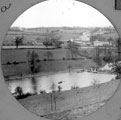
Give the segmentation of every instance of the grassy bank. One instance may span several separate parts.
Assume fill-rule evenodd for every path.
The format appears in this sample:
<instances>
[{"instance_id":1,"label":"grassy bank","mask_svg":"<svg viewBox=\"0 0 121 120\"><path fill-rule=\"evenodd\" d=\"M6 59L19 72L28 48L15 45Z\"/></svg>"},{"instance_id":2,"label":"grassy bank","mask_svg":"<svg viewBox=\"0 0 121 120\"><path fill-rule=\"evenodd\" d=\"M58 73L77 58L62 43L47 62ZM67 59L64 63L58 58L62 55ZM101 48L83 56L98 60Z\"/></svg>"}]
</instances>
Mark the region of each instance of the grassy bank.
<instances>
[{"instance_id":1,"label":"grassy bank","mask_svg":"<svg viewBox=\"0 0 121 120\"><path fill-rule=\"evenodd\" d=\"M20 100L19 101L22 105L30 111L42 117L48 118L54 120L69 120L84 116L95 111L99 108L106 103L106 102L115 92L120 82L120 80L114 80L109 82L97 85L98 86L93 86L82 88L75 89L66 91L58 92L55 93L56 99L56 111L51 110L51 104L50 93L37 95L33 96Z\"/></svg>"}]
</instances>

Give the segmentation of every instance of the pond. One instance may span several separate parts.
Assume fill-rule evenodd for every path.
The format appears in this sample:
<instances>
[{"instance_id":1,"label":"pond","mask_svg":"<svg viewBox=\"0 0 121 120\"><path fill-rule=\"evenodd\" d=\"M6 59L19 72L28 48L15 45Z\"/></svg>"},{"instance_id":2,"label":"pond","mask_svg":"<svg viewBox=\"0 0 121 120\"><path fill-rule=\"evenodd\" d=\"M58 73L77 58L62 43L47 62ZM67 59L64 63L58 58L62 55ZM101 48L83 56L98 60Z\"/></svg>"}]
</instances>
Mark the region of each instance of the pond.
<instances>
[{"instance_id":1,"label":"pond","mask_svg":"<svg viewBox=\"0 0 121 120\"><path fill-rule=\"evenodd\" d=\"M113 79L115 79L116 75L115 74L99 73L83 72L76 72L72 71L74 72L65 72L49 73L45 73L39 76L34 78L34 83L31 78L27 78L16 80L14 80L6 81L7 84L9 89L10 89L11 93L14 93L17 86L21 86L23 90L24 93L32 93L37 92L38 94L43 90L47 92L45 93L48 93L52 91L51 87L53 83L55 86L55 90L58 90L58 86L61 86L62 90L62 91L69 90L73 87L80 87L78 88L86 87L92 85L93 82L96 81L99 83L104 83L109 81Z\"/></svg>"}]
</instances>

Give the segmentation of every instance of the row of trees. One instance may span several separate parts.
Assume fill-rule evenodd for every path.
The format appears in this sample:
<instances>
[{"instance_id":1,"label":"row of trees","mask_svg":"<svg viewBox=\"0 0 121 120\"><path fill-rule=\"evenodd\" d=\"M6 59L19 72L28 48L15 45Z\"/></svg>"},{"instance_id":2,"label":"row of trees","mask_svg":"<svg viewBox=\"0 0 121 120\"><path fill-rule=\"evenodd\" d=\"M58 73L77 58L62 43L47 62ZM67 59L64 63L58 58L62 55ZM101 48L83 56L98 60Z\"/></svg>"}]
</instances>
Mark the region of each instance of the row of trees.
<instances>
[{"instance_id":1,"label":"row of trees","mask_svg":"<svg viewBox=\"0 0 121 120\"><path fill-rule=\"evenodd\" d=\"M115 42L115 47L108 46L106 47L95 47L95 56L93 58L96 63L100 66L101 65L101 61L105 61L106 63L115 62L121 60L121 46L120 48L121 44L120 39L119 37Z\"/></svg>"},{"instance_id":2,"label":"row of trees","mask_svg":"<svg viewBox=\"0 0 121 120\"><path fill-rule=\"evenodd\" d=\"M114 55L112 54L115 48L112 48L108 46L106 47L102 47L104 48L99 47L95 47L96 54L94 55L96 56L92 56L94 61L100 66L101 65L101 61L103 60L107 62L111 62L113 59ZM68 47L69 49L71 54L71 58L74 59L78 57L79 56L83 56L87 57L89 56L88 52L87 52L83 54L77 49L80 47L79 44L78 44L74 42L68 41L67 44L68 42ZM53 45L53 44L57 45L58 48L62 43L63 42L59 41L60 37L56 36L56 38L54 34L48 34L46 35L47 37L46 41L43 42L43 43L46 47L50 45L50 44ZM23 44L23 41L24 37L22 36L18 36L15 38L15 42L17 49L18 47L18 46ZM121 55L120 44L121 44L119 39L118 38L116 45L117 49L117 53L116 54L120 56L121 56L120 53ZM37 56L37 54L33 52L31 55L31 63L34 67L34 63L36 62L34 62ZM52 52L49 51L45 53L45 56L47 57L47 61L48 60L52 59L53 55ZM93 39L91 40L94 40L98 38L95 36L90 37ZM111 42L112 40L110 37L109 41ZM103 54L103 59L102 56L102 52ZM33 69L32 66L31 68Z\"/></svg>"},{"instance_id":3,"label":"row of trees","mask_svg":"<svg viewBox=\"0 0 121 120\"><path fill-rule=\"evenodd\" d=\"M43 41L43 45L45 45L47 49L48 46L54 46L58 48L61 48L61 44L64 42L60 41L61 37L58 33L59 32L55 32L47 30L47 31L44 36L45 36L45 40Z\"/></svg>"},{"instance_id":4,"label":"row of trees","mask_svg":"<svg viewBox=\"0 0 121 120\"><path fill-rule=\"evenodd\" d=\"M47 49L48 46L55 46L57 48L61 48L61 46L63 43L61 40L60 42L61 36L56 33L50 32L48 32L46 33L45 33L44 37L45 35L45 40L43 41L43 45L45 45ZM24 43L24 38L25 40L24 35L19 35L15 37L15 44L17 49L19 45L23 45ZM39 40L41 40L40 38Z\"/></svg>"},{"instance_id":5,"label":"row of trees","mask_svg":"<svg viewBox=\"0 0 121 120\"><path fill-rule=\"evenodd\" d=\"M55 46L57 48L61 48L61 46L63 42L61 41L50 39L52 40L47 40L43 42L43 45L47 46L45 47L47 48L49 46Z\"/></svg>"}]
</instances>

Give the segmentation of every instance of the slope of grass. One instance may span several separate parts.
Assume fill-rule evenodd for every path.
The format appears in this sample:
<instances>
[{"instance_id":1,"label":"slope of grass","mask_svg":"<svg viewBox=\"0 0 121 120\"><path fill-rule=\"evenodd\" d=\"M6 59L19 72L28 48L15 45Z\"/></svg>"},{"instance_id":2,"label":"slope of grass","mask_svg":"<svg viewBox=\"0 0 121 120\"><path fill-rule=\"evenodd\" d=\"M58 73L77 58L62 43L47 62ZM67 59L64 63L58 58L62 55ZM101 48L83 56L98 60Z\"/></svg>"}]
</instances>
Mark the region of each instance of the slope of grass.
<instances>
[{"instance_id":1,"label":"slope of grass","mask_svg":"<svg viewBox=\"0 0 121 120\"><path fill-rule=\"evenodd\" d=\"M98 86L92 86L84 88L80 88L72 90L64 91L60 92L56 92L55 95L57 97L56 102L56 111L51 110L51 104L50 97L51 93L37 95L33 96L20 100L19 101L22 105L30 111L42 117L43 117L55 120L66 120L78 117L81 117L93 112L100 108L101 106L105 104L108 99L113 95L117 88L119 84L120 80L114 80L109 82L97 85Z\"/></svg>"},{"instance_id":2,"label":"slope of grass","mask_svg":"<svg viewBox=\"0 0 121 120\"><path fill-rule=\"evenodd\" d=\"M71 65L71 69L70 67L71 71L73 69L90 68L93 66L96 67L96 63L95 63L90 59L83 59L81 60L63 60L47 61L41 61L37 64L40 65L40 73L47 72L52 72L63 71L67 70L66 71L68 70L68 66ZM18 75L22 74L24 75L32 73L30 71L30 65L29 67L28 63L21 63L19 64L13 65L15 64L7 65L2 65L2 68L4 75Z\"/></svg>"}]
</instances>

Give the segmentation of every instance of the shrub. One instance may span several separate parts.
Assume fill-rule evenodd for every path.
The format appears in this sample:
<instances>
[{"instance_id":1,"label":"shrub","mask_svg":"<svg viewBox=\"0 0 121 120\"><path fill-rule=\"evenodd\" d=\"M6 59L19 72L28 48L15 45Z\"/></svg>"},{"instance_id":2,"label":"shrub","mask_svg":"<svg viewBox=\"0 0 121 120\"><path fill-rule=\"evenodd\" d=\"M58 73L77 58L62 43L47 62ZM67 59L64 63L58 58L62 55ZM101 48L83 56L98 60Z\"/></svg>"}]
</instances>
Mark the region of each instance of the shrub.
<instances>
[{"instance_id":1,"label":"shrub","mask_svg":"<svg viewBox=\"0 0 121 120\"><path fill-rule=\"evenodd\" d=\"M43 60L43 61L47 61L45 57Z\"/></svg>"},{"instance_id":2,"label":"shrub","mask_svg":"<svg viewBox=\"0 0 121 120\"><path fill-rule=\"evenodd\" d=\"M19 96L23 95L23 91L21 87L19 86L15 88L15 93Z\"/></svg>"},{"instance_id":3,"label":"shrub","mask_svg":"<svg viewBox=\"0 0 121 120\"><path fill-rule=\"evenodd\" d=\"M12 64L8 61L7 64L8 65Z\"/></svg>"},{"instance_id":4,"label":"shrub","mask_svg":"<svg viewBox=\"0 0 121 120\"><path fill-rule=\"evenodd\" d=\"M15 60L13 63L14 64L18 64Z\"/></svg>"},{"instance_id":5,"label":"shrub","mask_svg":"<svg viewBox=\"0 0 121 120\"><path fill-rule=\"evenodd\" d=\"M65 60L65 57L63 57L63 60Z\"/></svg>"}]
</instances>

